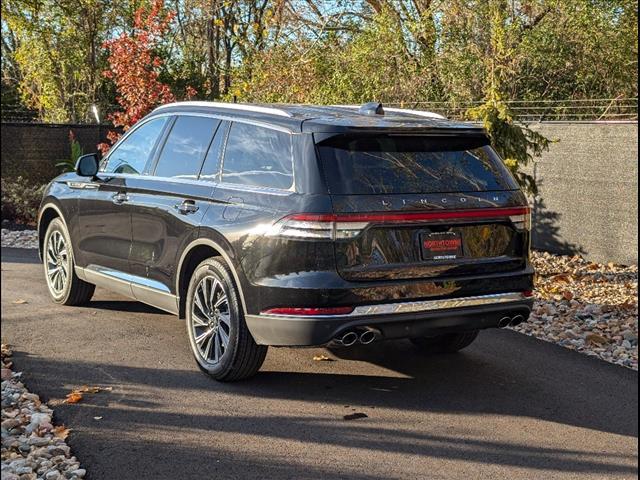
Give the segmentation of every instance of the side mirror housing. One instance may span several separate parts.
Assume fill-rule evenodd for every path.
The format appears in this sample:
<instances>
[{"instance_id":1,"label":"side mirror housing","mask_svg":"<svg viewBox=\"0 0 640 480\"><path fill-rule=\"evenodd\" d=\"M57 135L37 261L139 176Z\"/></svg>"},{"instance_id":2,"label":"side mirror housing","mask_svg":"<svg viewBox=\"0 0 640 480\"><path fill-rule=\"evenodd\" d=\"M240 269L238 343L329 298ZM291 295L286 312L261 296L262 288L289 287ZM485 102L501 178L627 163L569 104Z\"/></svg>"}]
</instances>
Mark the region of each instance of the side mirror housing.
<instances>
[{"instance_id":1,"label":"side mirror housing","mask_svg":"<svg viewBox=\"0 0 640 480\"><path fill-rule=\"evenodd\" d=\"M76 166L76 171L77 175L84 177L93 177L97 175L99 167L99 162L96 154L93 153L80 156L77 161Z\"/></svg>"}]
</instances>

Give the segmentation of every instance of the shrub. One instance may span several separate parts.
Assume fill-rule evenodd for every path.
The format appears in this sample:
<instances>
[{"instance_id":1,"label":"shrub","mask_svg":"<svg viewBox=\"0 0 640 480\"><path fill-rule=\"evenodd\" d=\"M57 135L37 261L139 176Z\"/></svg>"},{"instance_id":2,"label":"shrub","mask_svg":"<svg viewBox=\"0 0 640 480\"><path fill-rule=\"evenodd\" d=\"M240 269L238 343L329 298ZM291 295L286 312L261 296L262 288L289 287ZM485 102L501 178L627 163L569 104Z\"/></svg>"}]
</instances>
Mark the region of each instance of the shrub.
<instances>
[{"instance_id":1,"label":"shrub","mask_svg":"<svg viewBox=\"0 0 640 480\"><path fill-rule=\"evenodd\" d=\"M18 177L10 179L1 178L1 214L3 220L15 221L28 224L36 223L38 210L46 185L38 185L30 182L22 177Z\"/></svg>"}]
</instances>

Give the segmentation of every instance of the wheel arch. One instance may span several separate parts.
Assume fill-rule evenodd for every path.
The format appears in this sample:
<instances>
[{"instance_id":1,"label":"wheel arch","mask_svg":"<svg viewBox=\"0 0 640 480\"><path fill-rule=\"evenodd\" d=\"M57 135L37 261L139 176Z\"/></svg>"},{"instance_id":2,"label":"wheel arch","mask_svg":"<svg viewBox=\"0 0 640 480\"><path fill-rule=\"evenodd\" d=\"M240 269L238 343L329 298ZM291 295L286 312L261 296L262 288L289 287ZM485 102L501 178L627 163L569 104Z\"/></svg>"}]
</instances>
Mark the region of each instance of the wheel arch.
<instances>
[{"instance_id":1,"label":"wheel arch","mask_svg":"<svg viewBox=\"0 0 640 480\"><path fill-rule=\"evenodd\" d=\"M175 290L178 298L178 309L180 318L184 318L186 301L186 294L191 276L197 265L205 259L216 256L222 257L227 264L231 272L239 293L243 314L247 312L241 279L235 266L233 260L234 255L230 247L225 247L220 243L209 238L201 237L189 243L182 253L179 260L177 270Z\"/></svg>"},{"instance_id":2,"label":"wheel arch","mask_svg":"<svg viewBox=\"0 0 640 480\"><path fill-rule=\"evenodd\" d=\"M41 260L42 260L42 251L44 236L52 220L59 217L63 223L68 233L69 231L68 227L63 213L61 207L55 203L53 199L50 199L43 202L38 215L37 227L38 237L38 253Z\"/></svg>"}]
</instances>

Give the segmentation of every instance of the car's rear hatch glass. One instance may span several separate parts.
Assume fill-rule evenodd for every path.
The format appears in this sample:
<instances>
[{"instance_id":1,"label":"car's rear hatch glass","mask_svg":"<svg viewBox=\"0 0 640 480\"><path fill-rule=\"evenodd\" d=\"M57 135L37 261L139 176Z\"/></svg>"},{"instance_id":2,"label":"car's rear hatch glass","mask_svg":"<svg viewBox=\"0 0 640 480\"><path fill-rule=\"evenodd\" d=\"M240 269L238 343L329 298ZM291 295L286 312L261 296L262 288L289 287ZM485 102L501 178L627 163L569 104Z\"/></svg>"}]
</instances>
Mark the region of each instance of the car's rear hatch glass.
<instances>
[{"instance_id":1,"label":"car's rear hatch glass","mask_svg":"<svg viewBox=\"0 0 640 480\"><path fill-rule=\"evenodd\" d=\"M366 135L339 135L328 139L318 145L319 154L331 194L392 194L466 192L510 190L519 188L513 178L490 146L487 138L483 135L448 136Z\"/></svg>"}]
</instances>

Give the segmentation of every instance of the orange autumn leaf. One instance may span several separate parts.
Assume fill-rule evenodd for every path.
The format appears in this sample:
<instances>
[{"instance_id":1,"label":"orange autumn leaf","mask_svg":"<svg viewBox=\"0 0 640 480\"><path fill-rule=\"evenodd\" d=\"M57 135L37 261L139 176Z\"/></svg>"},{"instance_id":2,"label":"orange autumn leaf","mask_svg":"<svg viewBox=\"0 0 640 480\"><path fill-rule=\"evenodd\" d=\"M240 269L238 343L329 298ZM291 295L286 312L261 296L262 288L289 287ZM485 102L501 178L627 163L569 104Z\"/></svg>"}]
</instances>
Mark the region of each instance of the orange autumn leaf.
<instances>
[{"instance_id":1,"label":"orange autumn leaf","mask_svg":"<svg viewBox=\"0 0 640 480\"><path fill-rule=\"evenodd\" d=\"M72 393L66 395L66 400L64 400L64 403L74 404L77 403L82 400L83 396L82 393L81 393L77 391L73 391Z\"/></svg>"},{"instance_id":2,"label":"orange autumn leaf","mask_svg":"<svg viewBox=\"0 0 640 480\"><path fill-rule=\"evenodd\" d=\"M63 439L63 440L66 439L70 432L70 429L67 428L63 425L59 426L58 426L53 429L53 433L55 437Z\"/></svg>"}]
</instances>

